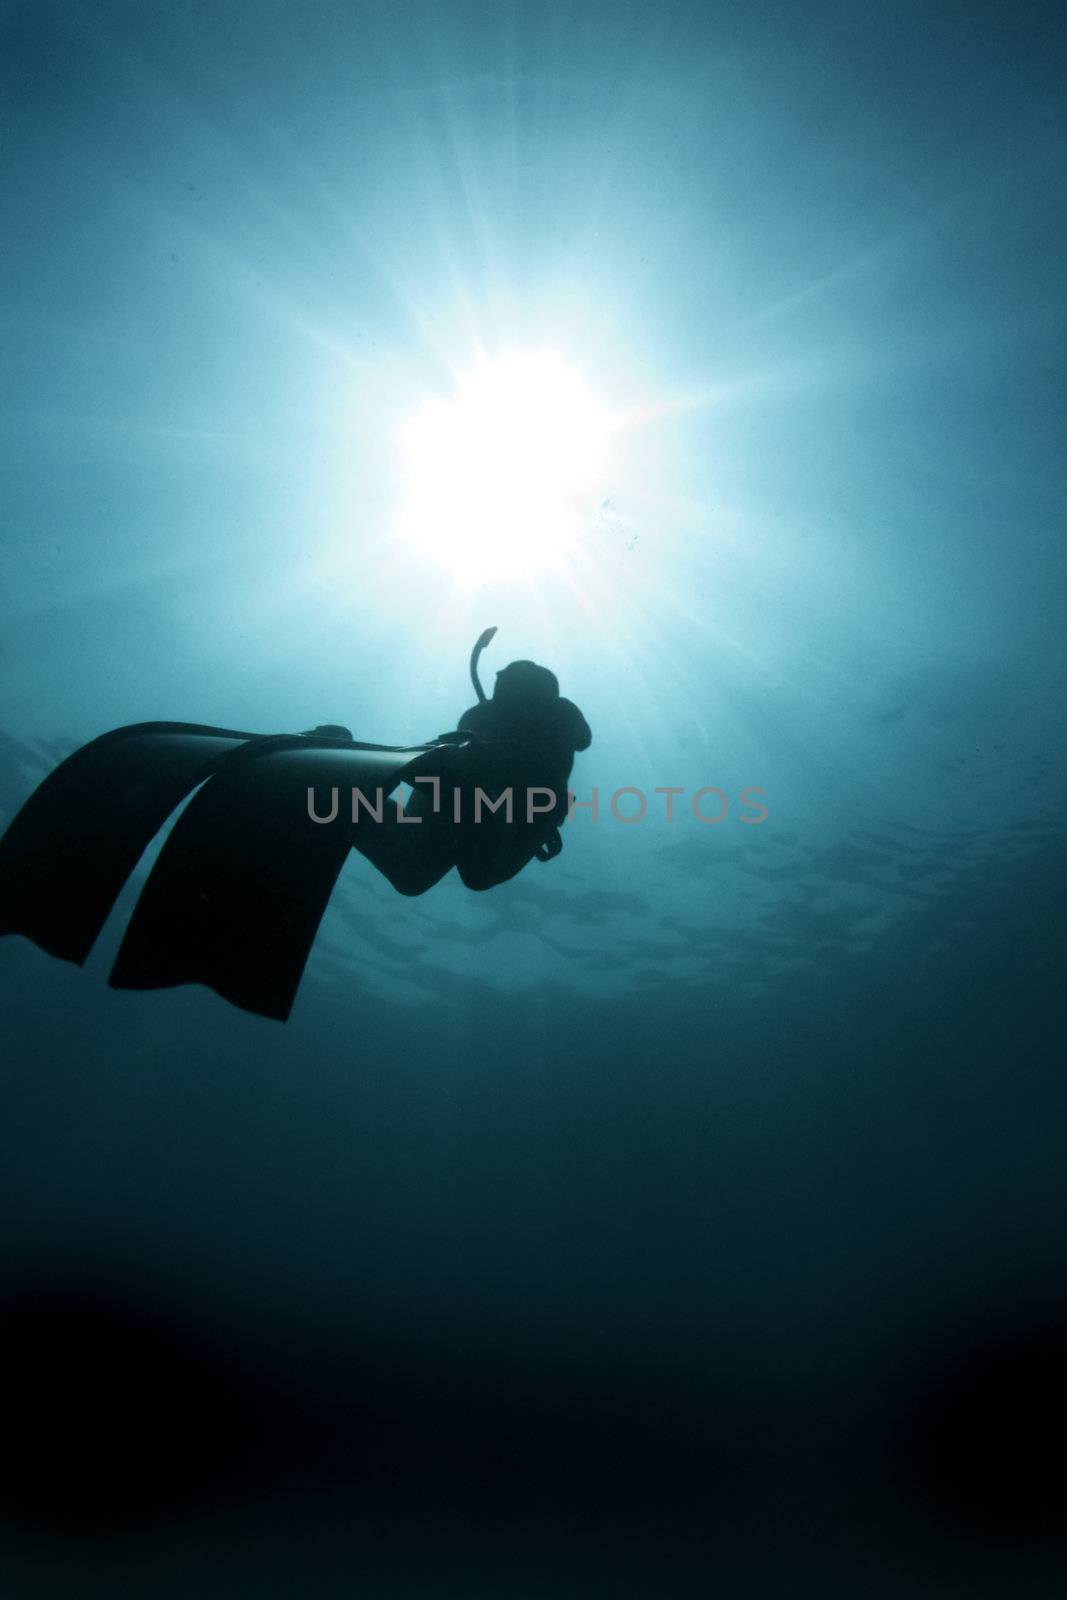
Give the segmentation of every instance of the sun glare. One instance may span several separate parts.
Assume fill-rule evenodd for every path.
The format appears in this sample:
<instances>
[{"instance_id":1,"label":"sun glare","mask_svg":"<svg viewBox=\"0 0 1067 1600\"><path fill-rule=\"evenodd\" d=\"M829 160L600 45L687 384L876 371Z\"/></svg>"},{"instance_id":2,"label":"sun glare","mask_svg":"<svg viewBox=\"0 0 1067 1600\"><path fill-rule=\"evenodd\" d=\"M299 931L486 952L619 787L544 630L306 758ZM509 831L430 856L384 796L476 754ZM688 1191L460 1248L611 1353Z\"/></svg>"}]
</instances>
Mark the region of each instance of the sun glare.
<instances>
[{"instance_id":1,"label":"sun glare","mask_svg":"<svg viewBox=\"0 0 1067 1600\"><path fill-rule=\"evenodd\" d=\"M608 426L581 377L556 353L512 355L459 376L453 397L431 401L413 417L402 432L408 486L400 533L463 579L523 577L549 567L564 567L568 552L576 546L602 478Z\"/></svg>"}]
</instances>

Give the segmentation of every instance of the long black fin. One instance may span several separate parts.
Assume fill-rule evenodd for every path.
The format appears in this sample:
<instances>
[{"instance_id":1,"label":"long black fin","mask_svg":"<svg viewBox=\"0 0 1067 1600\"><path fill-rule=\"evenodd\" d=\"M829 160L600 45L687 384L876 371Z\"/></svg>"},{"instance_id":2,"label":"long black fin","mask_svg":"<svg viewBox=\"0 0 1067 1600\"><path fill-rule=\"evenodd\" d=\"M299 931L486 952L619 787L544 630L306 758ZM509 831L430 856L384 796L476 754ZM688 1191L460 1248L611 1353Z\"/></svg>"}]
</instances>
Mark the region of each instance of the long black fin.
<instances>
[{"instance_id":1,"label":"long black fin","mask_svg":"<svg viewBox=\"0 0 1067 1600\"><path fill-rule=\"evenodd\" d=\"M195 796L176 823L138 901L109 979L112 987L144 989L194 982L207 985L231 1003L271 1018L287 1019L325 907L352 843L351 790L358 787L372 801L375 789L387 796L421 757L412 753L325 744L314 748L304 737L259 740L226 762ZM335 788L338 814L332 822L311 819L307 790L313 789L317 815L328 817Z\"/></svg>"},{"instance_id":2,"label":"long black fin","mask_svg":"<svg viewBox=\"0 0 1067 1600\"><path fill-rule=\"evenodd\" d=\"M181 723L143 723L114 730L84 746L58 765L30 796L0 840L0 934L23 934L52 955L80 964L85 961L120 892L148 843L183 799L233 751L255 737L247 733Z\"/></svg>"}]
</instances>

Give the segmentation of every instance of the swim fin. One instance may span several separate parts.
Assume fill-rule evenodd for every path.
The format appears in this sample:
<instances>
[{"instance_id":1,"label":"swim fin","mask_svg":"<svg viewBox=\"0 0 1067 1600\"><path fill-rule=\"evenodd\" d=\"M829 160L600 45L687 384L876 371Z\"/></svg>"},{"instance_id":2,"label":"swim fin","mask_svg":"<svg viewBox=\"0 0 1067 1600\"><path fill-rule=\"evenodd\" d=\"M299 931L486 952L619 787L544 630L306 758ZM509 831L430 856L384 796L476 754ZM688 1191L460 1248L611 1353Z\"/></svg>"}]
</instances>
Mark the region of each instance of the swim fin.
<instances>
[{"instance_id":1,"label":"swim fin","mask_svg":"<svg viewBox=\"0 0 1067 1600\"><path fill-rule=\"evenodd\" d=\"M351 789L390 794L409 772L422 771L435 744L406 748L357 745L335 726L311 734L264 736L191 724L147 723L114 730L75 752L42 782L0 840L0 933L21 933L55 956L82 964L144 849L177 805L198 789L171 831L135 907L109 980L113 987L146 989L199 981L240 1007L281 1020L287 1018L322 915L354 836L344 812L333 823L317 822L309 815L308 790L339 789L347 801Z\"/></svg>"}]
</instances>

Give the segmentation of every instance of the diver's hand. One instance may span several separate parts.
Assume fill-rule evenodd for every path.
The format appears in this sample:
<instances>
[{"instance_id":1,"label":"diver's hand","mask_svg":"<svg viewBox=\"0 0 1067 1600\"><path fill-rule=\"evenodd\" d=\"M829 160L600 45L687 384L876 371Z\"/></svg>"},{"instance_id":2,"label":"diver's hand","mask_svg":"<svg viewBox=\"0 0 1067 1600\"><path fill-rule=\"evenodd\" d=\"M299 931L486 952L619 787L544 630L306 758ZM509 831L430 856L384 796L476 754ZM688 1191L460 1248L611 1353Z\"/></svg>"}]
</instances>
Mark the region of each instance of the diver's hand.
<instances>
[{"instance_id":1,"label":"diver's hand","mask_svg":"<svg viewBox=\"0 0 1067 1600\"><path fill-rule=\"evenodd\" d=\"M538 846L535 852L535 856L538 861L543 863L552 860L561 853L563 846L561 835L557 826L543 843Z\"/></svg>"}]
</instances>

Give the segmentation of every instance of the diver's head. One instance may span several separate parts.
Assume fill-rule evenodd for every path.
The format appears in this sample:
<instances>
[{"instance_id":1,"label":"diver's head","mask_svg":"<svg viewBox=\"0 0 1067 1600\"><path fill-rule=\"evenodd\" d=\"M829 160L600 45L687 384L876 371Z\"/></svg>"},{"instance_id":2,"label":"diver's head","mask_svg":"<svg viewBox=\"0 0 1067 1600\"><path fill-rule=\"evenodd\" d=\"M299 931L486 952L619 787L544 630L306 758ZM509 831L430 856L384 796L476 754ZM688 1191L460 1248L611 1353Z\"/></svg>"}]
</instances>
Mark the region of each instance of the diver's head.
<instances>
[{"instance_id":1,"label":"diver's head","mask_svg":"<svg viewBox=\"0 0 1067 1600\"><path fill-rule=\"evenodd\" d=\"M551 671L530 661L522 660L513 662L497 673L493 695L493 704L508 712L542 711L554 705L559 700L559 687L557 678Z\"/></svg>"}]
</instances>

